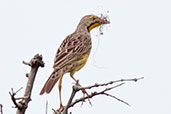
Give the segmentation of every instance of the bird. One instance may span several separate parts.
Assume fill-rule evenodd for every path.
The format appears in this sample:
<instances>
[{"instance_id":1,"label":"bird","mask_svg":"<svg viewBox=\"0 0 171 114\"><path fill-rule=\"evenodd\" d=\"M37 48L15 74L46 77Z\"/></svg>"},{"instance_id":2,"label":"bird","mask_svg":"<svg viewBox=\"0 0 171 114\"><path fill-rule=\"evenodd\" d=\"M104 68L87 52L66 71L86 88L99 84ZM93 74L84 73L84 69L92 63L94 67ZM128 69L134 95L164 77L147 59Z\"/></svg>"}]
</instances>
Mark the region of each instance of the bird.
<instances>
[{"instance_id":1,"label":"bird","mask_svg":"<svg viewBox=\"0 0 171 114\"><path fill-rule=\"evenodd\" d=\"M64 108L64 107L62 103L61 88L62 90L62 79L65 73L70 73L70 76L76 83L77 81L74 77L75 72L79 71L82 67L83 68L86 63L90 53L92 47L92 43L91 38L90 31L95 28L102 25L111 23L105 18L99 17L95 15L85 15L80 21L75 31L71 34L66 37L61 44L56 53L54 61L53 70L48 79L44 85L41 91L40 90L40 95L42 95L45 93L50 93L52 89L59 79L58 87L59 93L60 106L58 110L60 113ZM85 92L87 91L83 90L84 93L87 93ZM81 86L80 83L79 86Z\"/></svg>"}]
</instances>

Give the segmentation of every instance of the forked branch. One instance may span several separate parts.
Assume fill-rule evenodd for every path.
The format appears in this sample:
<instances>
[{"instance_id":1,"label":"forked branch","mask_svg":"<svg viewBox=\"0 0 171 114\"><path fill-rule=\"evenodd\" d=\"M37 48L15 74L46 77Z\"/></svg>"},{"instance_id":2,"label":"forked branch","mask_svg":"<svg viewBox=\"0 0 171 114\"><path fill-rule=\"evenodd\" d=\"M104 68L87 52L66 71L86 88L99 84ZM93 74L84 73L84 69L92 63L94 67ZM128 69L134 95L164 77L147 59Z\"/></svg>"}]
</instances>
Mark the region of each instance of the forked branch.
<instances>
[{"instance_id":1,"label":"forked branch","mask_svg":"<svg viewBox=\"0 0 171 114\"><path fill-rule=\"evenodd\" d=\"M11 97L11 101L12 100L15 106L15 108L17 108L16 114L24 114L28 106L29 101L31 101L31 95L33 86L37 71L39 67L44 67L44 62L42 60L42 56L38 54L37 53L29 63L23 61L23 64L28 65L32 68L31 69L30 73L26 74L26 75L28 78L28 80L25 90L23 97L19 98L15 98L15 95L22 89L20 89L15 92L14 92L12 88L10 93L9 91L9 93ZM19 100L18 102L16 101Z\"/></svg>"},{"instance_id":2,"label":"forked branch","mask_svg":"<svg viewBox=\"0 0 171 114\"><path fill-rule=\"evenodd\" d=\"M100 95L104 95L115 99L129 106L130 106L127 102L113 95L106 93L109 91L116 88L121 86L125 84L126 82L131 81L137 82L137 81L142 79L145 77L140 77L142 78L125 79L123 79L107 82L108 83L97 84L97 83L93 85L85 87L82 87L78 86L77 82L73 87L72 92L67 104L64 108L63 112L57 112L55 109L53 114L68 114L68 109L74 106L74 105L84 101L87 99L89 99L96 96ZM104 86L107 88L100 90L102 91L97 91L99 92L95 91L91 93L91 94L84 97L84 96L80 98L75 100L76 101L73 101L75 94L79 91L83 89L90 89L99 87L103 87ZM111 86L111 87L108 86L112 85Z\"/></svg>"}]
</instances>

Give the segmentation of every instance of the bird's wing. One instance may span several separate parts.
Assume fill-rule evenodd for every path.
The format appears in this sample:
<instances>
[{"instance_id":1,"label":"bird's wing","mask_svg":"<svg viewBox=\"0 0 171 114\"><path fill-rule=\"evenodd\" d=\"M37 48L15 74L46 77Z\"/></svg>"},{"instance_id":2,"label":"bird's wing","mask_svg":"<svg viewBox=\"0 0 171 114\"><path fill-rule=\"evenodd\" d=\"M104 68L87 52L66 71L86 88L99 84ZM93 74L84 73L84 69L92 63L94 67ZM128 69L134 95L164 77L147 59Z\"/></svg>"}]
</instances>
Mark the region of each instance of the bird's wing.
<instances>
[{"instance_id":1,"label":"bird's wing","mask_svg":"<svg viewBox=\"0 0 171 114\"><path fill-rule=\"evenodd\" d=\"M53 68L55 69L59 69L63 67L68 64L70 64L74 61L78 59L81 55L89 51L89 48L87 47L88 43L91 43L91 41L89 42L87 37L85 35L77 34L72 34L70 35L63 41L58 50L55 57L54 64Z\"/></svg>"}]
</instances>

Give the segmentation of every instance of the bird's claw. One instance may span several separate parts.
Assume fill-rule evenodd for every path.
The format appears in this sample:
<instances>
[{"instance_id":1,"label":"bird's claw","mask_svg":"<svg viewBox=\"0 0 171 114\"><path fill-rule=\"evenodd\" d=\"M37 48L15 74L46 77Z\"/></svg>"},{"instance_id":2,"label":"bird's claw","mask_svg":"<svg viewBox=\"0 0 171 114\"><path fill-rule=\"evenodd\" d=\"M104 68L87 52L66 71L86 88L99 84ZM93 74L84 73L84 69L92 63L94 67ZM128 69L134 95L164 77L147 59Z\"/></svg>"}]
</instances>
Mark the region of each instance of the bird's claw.
<instances>
[{"instance_id":1,"label":"bird's claw","mask_svg":"<svg viewBox=\"0 0 171 114\"><path fill-rule=\"evenodd\" d=\"M92 105L92 104L89 98L89 95L85 89L82 89L83 96L82 100L82 104L81 104L82 106L84 101L85 103L85 93L87 96L87 98L90 105Z\"/></svg>"},{"instance_id":2,"label":"bird's claw","mask_svg":"<svg viewBox=\"0 0 171 114\"><path fill-rule=\"evenodd\" d=\"M56 111L61 112L64 110L64 106L61 104L60 103L60 108Z\"/></svg>"}]
</instances>

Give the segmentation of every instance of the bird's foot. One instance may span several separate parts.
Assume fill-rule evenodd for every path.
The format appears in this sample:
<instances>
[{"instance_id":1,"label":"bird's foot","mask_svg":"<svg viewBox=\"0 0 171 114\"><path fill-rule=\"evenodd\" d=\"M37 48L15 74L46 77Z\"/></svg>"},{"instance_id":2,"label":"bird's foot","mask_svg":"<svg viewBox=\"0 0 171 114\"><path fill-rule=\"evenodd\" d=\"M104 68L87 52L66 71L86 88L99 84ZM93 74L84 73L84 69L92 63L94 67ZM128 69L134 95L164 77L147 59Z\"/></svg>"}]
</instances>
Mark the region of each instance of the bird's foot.
<instances>
[{"instance_id":1,"label":"bird's foot","mask_svg":"<svg viewBox=\"0 0 171 114\"><path fill-rule=\"evenodd\" d=\"M92 105L92 104L89 97L90 96L85 89L83 89L81 90L83 94L82 104L82 106L84 101L85 103L85 96L86 98L87 97L89 104ZM86 94L86 96L84 95Z\"/></svg>"},{"instance_id":2,"label":"bird's foot","mask_svg":"<svg viewBox=\"0 0 171 114\"><path fill-rule=\"evenodd\" d=\"M64 110L64 106L61 104L60 103L60 108L56 111L61 112Z\"/></svg>"}]
</instances>

